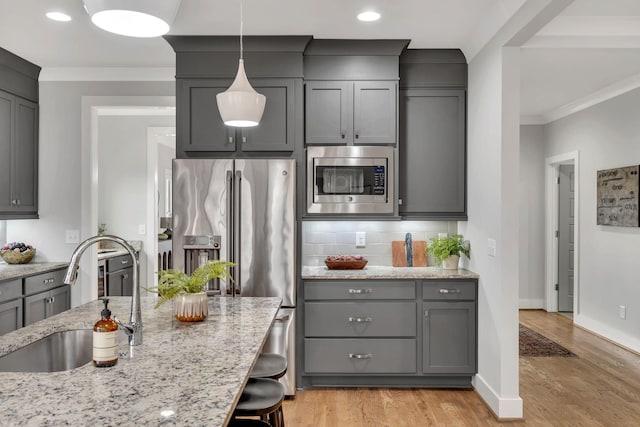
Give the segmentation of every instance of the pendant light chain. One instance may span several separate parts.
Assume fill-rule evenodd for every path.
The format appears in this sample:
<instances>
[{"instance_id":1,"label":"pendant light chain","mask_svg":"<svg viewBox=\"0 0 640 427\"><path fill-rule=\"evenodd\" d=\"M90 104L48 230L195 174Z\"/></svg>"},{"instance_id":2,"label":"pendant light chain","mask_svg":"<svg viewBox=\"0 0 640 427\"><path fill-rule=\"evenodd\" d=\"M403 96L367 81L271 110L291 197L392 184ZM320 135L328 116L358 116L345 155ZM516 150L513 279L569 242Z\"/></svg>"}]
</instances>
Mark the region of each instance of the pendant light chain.
<instances>
[{"instance_id":1,"label":"pendant light chain","mask_svg":"<svg viewBox=\"0 0 640 427\"><path fill-rule=\"evenodd\" d=\"M243 59L243 5L242 3L240 4L241 10L241 14L240 33L240 59Z\"/></svg>"}]
</instances>

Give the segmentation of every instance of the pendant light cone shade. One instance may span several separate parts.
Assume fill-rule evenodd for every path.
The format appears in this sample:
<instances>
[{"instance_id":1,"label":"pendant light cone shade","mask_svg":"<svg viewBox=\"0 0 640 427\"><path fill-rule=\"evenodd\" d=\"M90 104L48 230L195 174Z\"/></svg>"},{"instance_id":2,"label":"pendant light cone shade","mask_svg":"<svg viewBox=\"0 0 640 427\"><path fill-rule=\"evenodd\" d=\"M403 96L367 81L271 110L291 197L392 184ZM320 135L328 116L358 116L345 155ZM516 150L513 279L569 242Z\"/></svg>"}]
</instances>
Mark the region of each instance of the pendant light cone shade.
<instances>
[{"instance_id":1,"label":"pendant light cone shade","mask_svg":"<svg viewBox=\"0 0 640 427\"><path fill-rule=\"evenodd\" d=\"M253 89L248 80L245 72L243 59L240 59L237 75L231 86L226 91L216 95L217 103L222 119L227 126L240 127L250 127L258 125L262 117L266 101L266 97Z\"/></svg>"},{"instance_id":2,"label":"pendant light cone shade","mask_svg":"<svg viewBox=\"0 0 640 427\"><path fill-rule=\"evenodd\" d=\"M167 33L176 16L181 0L83 0L87 12L90 16L93 23L100 28L106 31L121 35L133 37L157 37Z\"/></svg>"}]
</instances>

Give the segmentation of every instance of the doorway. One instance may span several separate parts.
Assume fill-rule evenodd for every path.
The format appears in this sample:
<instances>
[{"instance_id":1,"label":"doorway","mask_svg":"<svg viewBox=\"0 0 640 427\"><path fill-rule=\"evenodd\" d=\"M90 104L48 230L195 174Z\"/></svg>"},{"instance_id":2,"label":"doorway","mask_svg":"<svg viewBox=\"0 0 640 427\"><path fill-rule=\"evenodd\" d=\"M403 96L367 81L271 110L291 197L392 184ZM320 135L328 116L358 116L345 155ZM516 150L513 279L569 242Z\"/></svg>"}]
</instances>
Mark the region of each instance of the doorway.
<instances>
[{"instance_id":1,"label":"doorway","mask_svg":"<svg viewBox=\"0 0 640 427\"><path fill-rule=\"evenodd\" d=\"M579 314L579 165L579 151L548 157L545 161L546 169L545 258L545 309L549 312L559 312Z\"/></svg>"}]
</instances>

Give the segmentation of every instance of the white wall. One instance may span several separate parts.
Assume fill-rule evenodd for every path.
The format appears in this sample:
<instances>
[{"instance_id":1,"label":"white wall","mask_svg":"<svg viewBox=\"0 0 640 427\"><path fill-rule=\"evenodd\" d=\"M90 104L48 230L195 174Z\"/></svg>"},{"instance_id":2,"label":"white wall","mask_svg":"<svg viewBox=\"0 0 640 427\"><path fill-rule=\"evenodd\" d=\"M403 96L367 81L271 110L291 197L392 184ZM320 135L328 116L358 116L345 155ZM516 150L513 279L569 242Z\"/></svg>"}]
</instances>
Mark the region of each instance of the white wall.
<instances>
[{"instance_id":1,"label":"white wall","mask_svg":"<svg viewBox=\"0 0 640 427\"><path fill-rule=\"evenodd\" d=\"M412 233L412 240L428 240L432 237L437 237L439 233L457 233L457 222L435 221L303 221L303 228L302 265L311 266L323 266L325 257L329 255L349 255L360 254L365 256L371 265L392 266L391 242L395 240L405 241L405 233ZM355 245L355 232L366 232L366 247L358 249ZM434 266L433 257L429 256L427 265Z\"/></svg>"},{"instance_id":2,"label":"white wall","mask_svg":"<svg viewBox=\"0 0 640 427\"><path fill-rule=\"evenodd\" d=\"M545 156L549 157L579 150L580 154L580 174L579 178L580 194L579 210L581 219L579 227L579 291L578 311L574 316L575 323L639 352L640 350L640 232L640 228L628 227L600 226L596 225L596 174L598 170L640 164L640 122L637 117L640 104L640 88L632 91L552 123L545 126L546 144ZM618 314L620 305L626 306L626 320L621 319Z\"/></svg>"},{"instance_id":3,"label":"white wall","mask_svg":"<svg viewBox=\"0 0 640 427\"><path fill-rule=\"evenodd\" d=\"M544 222L545 208L544 192L545 184L545 158L544 127L540 125L520 126L520 184L519 188L520 244L519 308L544 308L544 302L545 268L544 264L545 248L545 226Z\"/></svg>"},{"instance_id":4,"label":"white wall","mask_svg":"<svg viewBox=\"0 0 640 427\"><path fill-rule=\"evenodd\" d=\"M7 221L7 241L18 240L28 242L37 247L36 261L68 261L76 244L65 244L65 230L81 230L81 178L82 154L90 142L88 139L82 140L82 96L155 96L160 95L175 96L175 82L41 82L39 88L40 98L39 159L39 220L17 220ZM72 306L78 305L82 299L82 290L90 284L79 281L80 286L76 285L72 289ZM81 240L90 236L81 234Z\"/></svg>"},{"instance_id":5,"label":"white wall","mask_svg":"<svg viewBox=\"0 0 640 427\"><path fill-rule=\"evenodd\" d=\"M145 237L139 233L138 225L147 223L147 129L151 126L175 126L175 116L119 116L100 116L98 120L99 141L98 142L98 222L107 224L107 233L116 235L128 240L141 240ZM143 286L147 286L147 258L144 253L154 249L143 246L140 256L140 281Z\"/></svg>"}]
</instances>

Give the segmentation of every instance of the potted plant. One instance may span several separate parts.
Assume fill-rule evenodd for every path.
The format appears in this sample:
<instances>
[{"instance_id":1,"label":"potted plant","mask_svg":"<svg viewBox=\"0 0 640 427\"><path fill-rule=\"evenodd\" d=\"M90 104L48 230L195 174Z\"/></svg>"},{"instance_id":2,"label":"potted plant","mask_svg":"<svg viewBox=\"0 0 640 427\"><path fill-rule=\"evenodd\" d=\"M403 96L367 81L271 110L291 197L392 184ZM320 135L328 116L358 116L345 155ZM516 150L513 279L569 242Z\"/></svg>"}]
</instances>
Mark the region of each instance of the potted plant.
<instances>
[{"instance_id":1,"label":"potted plant","mask_svg":"<svg viewBox=\"0 0 640 427\"><path fill-rule=\"evenodd\" d=\"M470 251L471 251L469 242L464 240L463 236L459 234L454 234L446 237L433 237L430 239L430 243L427 247L427 253L432 253L437 263L442 263L442 269L457 269L460 254L463 254L470 259Z\"/></svg>"},{"instance_id":2,"label":"potted plant","mask_svg":"<svg viewBox=\"0 0 640 427\"><path fill-rule=\"evenodd\" d=\"M174 309L174 315L178 320L186 322L203 321L208 316L207 300L207 294L204 289L207 282L213 279L232 280L228 268L236 264L227 261L213 260L197 268L192 274L188 275L181 271L172 269L159 271L158 288L147 289L158 294L158 300L156 304L156 308L169 301L175 300Z\"/></svg>"}]
</instances>

